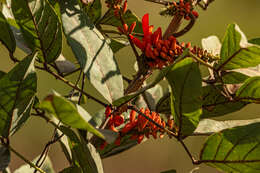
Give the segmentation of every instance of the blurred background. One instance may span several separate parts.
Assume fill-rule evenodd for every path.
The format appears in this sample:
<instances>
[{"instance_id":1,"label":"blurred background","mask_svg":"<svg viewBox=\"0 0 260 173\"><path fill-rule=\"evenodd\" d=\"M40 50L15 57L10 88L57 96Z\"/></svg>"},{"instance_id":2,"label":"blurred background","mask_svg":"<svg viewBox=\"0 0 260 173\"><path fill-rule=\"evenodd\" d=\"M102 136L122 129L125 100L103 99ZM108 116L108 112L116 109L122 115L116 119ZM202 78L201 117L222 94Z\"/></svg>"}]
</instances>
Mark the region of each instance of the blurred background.
<instances>
[{"instance_id":1,"label":"blurred background","mask_svg":"<svg viewBox=\"0 0 260 173\"><path fill-rule=\"evenodd\" d=\"M164 139L158 140L151 139L121 154L104 159L103 162L105 173L145 173L143 172L156 173L170 169L176 169L178 173L186 173L192 171L202 173L217 173L218 171L205 165L193 166L189 158L182 147L177 143L175 139L169 139L166 136ZM207 11L199 10L199 17L196 24L189 33L178 39L187 43L189 41L193 44L200 45L201 39L213 35L217 35L220 39L224 35L227 25L236 22L249 39L253 38L260 37L260 0L254 0L247 1L243 0L215 0L209 7ZM11 138L11 143L13 147L27 158L31 160L40 154L48 140L50 140L54 129L42 119L31 117L22 129ZM161 17L158 14L162 6L141 0L128 0L129 8L137 14L140 18L146 13L150 13L150 24L153 24L156 28L160 26L164 31L171 19L170 17ZM67 93L71 90L59 81L55 80L52 76L48 76L46 72L37 71L38 75L38 95L41 99L54 89L63 95ZM123 74L131 78L135 71L133 67L134 63L133 55L129 48L124 48L116 54L120 69ZM249 105L242 110L226 116L218 118L219 120L236 119L246 119L260 117L260 110L258 105ZM50 150L49 155L57 172L60 171L68 165L58 144L54 144ZM205 137L190 137L184 141L190 148L195 157L197 158ZM4 47L0 44L0 59L1 57L0 69L7 72L15 65L9 59L8 53ZM102 108L89 99L85 108L92 114ZM12 171L25 163L12 154L10 167ZM71 51L65 44L63 52L66 58L74 62L75 60ZM87 82L86 91L103 99L101 95ZM17 48L16 56L21 58L26 55ZM68 77L69 80L76 81L77 74Z\"/></svg>"}]
</instances>

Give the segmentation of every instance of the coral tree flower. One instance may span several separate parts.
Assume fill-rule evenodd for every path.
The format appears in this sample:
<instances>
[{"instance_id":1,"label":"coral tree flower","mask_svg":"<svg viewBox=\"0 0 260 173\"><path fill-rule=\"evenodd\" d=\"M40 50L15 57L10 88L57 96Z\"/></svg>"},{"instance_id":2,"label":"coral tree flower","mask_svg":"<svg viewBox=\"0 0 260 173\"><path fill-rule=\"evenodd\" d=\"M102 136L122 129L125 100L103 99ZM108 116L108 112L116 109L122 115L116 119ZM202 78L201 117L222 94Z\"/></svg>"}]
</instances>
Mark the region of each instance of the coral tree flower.
<instances>
[{"instance_id":1,"label":"coral tree flower","mask_svg":"<svg viewBox=\"0 0 260 173\"><path fill-rule=\"evenodd\" d=\"M131 35L129 35L134 44L144 52L146 52L145 53L147 57L155 59L156 56L154 54L152 50L154 49L152 49L161 38L162 40L162 32L160 27L153 33L152 34L153 26L154 25L149 25L149 14L145 14L142 19L142 27L144 36L143 37L142 41L130 34Z\"/></svg>"}]
</instances>

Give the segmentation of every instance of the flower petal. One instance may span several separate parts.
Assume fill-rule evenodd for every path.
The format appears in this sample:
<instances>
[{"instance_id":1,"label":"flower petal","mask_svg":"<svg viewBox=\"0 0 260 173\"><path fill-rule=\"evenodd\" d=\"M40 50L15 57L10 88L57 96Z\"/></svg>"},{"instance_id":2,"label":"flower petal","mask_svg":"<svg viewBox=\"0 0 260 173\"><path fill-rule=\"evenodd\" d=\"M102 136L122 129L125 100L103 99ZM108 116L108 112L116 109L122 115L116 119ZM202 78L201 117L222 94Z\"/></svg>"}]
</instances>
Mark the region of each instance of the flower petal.
<instances>
[{"instance_id":1,"label":"flower petal","mask_svg":"<svg viewBox=\"0 0 260 173\"><path fill-rule=\"evenodd\" d=\"M136 46L142 50L144 50L145 49L145 45L137 38L133 36L130 34L129 33L130 38Z\"/></svg>"},{"instance_id":2,"label":"flower petal","mask_svg":"<svg viewBox=\"0 0 260 173\"><path fill-rule=\"evenodd\" d=\"M149 14L148 13L144 15L142 19L142 25L144 36L149 35Z\"/></svg>"}]
</instances>

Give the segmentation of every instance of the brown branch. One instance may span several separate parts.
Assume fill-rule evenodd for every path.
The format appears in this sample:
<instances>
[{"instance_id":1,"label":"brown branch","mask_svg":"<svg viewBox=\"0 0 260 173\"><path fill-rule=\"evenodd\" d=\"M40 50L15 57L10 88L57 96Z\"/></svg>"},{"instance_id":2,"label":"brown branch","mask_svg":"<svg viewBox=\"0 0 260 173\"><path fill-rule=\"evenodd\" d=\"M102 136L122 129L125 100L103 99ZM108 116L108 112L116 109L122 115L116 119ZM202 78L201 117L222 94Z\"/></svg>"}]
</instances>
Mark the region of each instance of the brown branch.
<instances>
[{"instance_id":1,"label":"brown branch","mask_svg":"<svg viewBox=\"0 0 260 173\"><path fill-rule=\"evenodd\" d=\"M171 21L168 27L163 36L163 39L166 39L178 30L181 24L181 22L183 18L183 16L178 14L179 15L175 15Z\"/></svg>"}]
</instances>

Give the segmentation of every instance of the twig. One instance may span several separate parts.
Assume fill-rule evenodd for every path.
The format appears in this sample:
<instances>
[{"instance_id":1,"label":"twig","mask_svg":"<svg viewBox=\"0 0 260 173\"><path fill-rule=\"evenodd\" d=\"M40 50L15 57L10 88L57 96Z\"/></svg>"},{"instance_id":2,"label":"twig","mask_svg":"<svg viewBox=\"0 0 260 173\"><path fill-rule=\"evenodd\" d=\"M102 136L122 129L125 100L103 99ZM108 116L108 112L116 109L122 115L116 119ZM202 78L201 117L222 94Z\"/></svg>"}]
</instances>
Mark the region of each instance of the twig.
<instances>
[{"instance_id":1,"label":"twig","mask_svg":"<svg viewBox=\"0 0 260 173\"><path fill-rule=\"evenodd\" d=\"M213 70L214 71L216 71L216 69L212 66L201 59L194 54L190 52L189 51L189 55L194 59L203 65Z\"/></svg>"},{"instance_id":2,"label":"twig","mask_svg":"<svg viewBox=\"0 0 260 173\"><path fill-rule=\"evenodd\" d=\"M175 15L171 21L168 27L163 36L163 39L166 39L173 34L178 30L181 24L181 22L183 18L183 16L178 14L179 15Z\"/></svg>"},{"instance_id":3,"label":"twig","mask_svg":"<svg viewBox=\"0 0 260 173\"><path fill-rule=\"evenodd\" d=\"M83 74L82 81L81 88L82 92L84 90L85 80L86 75ZM79 97L78 101L78 105L82 104L81 103L82 94L81 91Z\"/></svg>"},{"instance_id":4,"label":"twig","mask_svg":"<svg viewBox=\"0 0 260 173\"><path fill-rule=\"evenodd\" d=\"M172 34L174 37L179 37L185 34L189 31L191 30L195 23L196 19L192 13L189 13L190 21L188 25L180 31Z\"/></svg>"},{"instance_id":5,"label":"twig","mask_svg":"<svg viewBox=\"0 0 260 173\"><path fill-rule=\"evenodd\" d=\"M6 147L21 159L24 161L36 170L40 172L41 173L46 173L46 172L42 170L42 169L38 167L30 161L27 159L13 148L9 145L7 146Z\"/></svg>"},{"instance_id":6,"label":"twig","mask_svg":"<svg viewBox=\"0 0 260 173\"><path fill-rule=\"evenodd\" d=\"M179 140L179 141L185 150L191 160L193 164L197 164L198 160L195 159L192 155L185 143L181 140Z\"/></svg>"}]
</instances>

